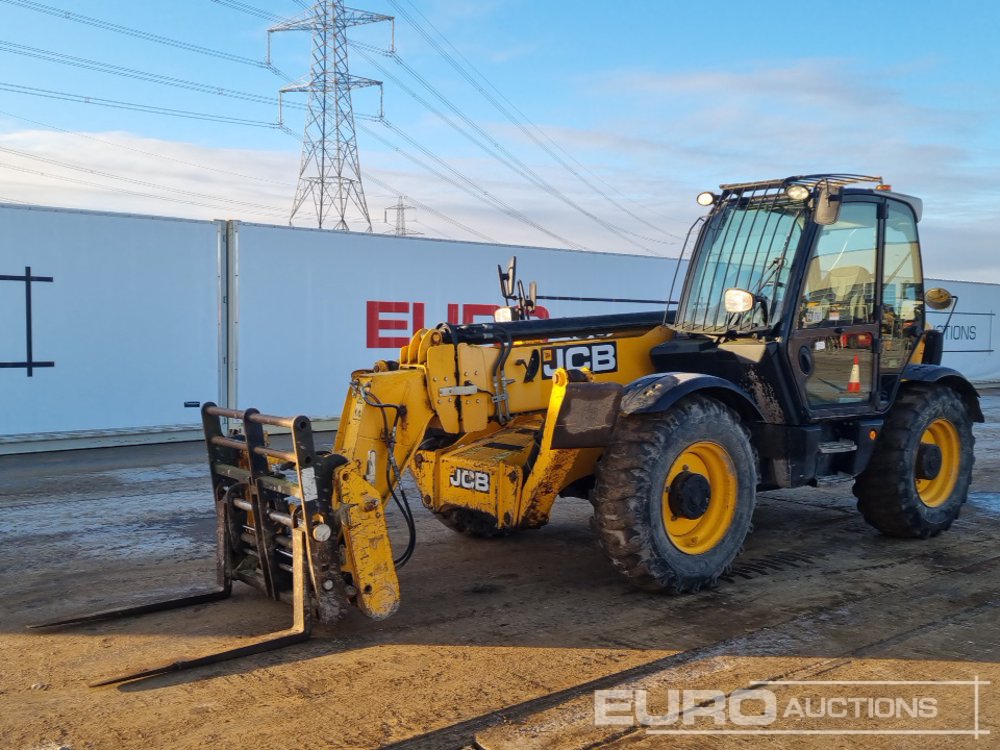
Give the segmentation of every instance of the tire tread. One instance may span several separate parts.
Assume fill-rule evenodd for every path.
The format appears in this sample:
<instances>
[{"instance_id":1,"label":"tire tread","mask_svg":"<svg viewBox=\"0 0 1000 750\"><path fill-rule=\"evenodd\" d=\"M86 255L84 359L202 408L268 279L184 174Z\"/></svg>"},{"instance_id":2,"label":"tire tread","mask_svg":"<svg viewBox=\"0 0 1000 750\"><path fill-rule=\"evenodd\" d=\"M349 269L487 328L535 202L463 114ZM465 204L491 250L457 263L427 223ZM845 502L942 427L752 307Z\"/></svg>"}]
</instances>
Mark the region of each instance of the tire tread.
<instances>
[{"instance_id":1,"label":"tire tread","mask_svg":"<svg viewBox=\"0 0 1000 750\"><path fill-rule=\"evenodd\" d=\"M673 426L682 423L725 423L733 426L750 446L750 433L735 412L717 400L701 396L692 396L681 401L667 412L635 415L620 418L609 446L602 457L592 498L598 540L614 567L634 585L644 590L686 593L713 586L731 569L733 560L742 552L742 543L726 563L706 577L684 577L660 559L653 544L652 531L646 519L648 497L655 465L668 448ZM754 486L757 478L755 457L752 465Z\"/></svg>"},{"instance_id":2,"label":"tire tread","mask_svg":"<svg viewBox=\"0 0 1000 750\"><path fill-rule=\"evenodd\" d=\"M945 385L911 385L902 390L886 421L874 453L864 472L858 476L852 491L858 500L857 506L866 522L888 536L926 539L947 530L958 516L965 501L974 458L974 438L966 408L960 396ZM922 509L922 503L914 487L912 474L908 467L912 466L913 426L921 424L927 412L956 407L966 414L966 424L957 425L961 442L961 461L969 466L966 473L960 475L955 489L961 496L943 521L929 524Z\"/></svg>"}]
</instances>

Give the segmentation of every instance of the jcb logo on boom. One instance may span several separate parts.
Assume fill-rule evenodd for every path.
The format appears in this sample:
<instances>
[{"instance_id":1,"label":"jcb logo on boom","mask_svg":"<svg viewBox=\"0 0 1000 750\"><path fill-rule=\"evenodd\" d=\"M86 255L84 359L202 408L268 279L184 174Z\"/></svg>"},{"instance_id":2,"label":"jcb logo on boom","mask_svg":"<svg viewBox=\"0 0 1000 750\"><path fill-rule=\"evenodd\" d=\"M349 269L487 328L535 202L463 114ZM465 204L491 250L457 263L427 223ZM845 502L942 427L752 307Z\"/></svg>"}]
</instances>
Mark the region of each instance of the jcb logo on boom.
<instances>
[{"instance_id":1,"label":"jcb logo on boom","mask_svg":"<svg viewBox=\"0 0 1000 750\"><path fill-rule=\"evenodd\" d=\"M542 349L542 374L544 379L551 379L558 368L573 369L588 369L593 373L604 373L617 371L617 348L614 342L583 344L546 348Z\"/></svg>"},{"instance_id":2,"label":"jcb logo on boom","mask_svg":"<svg viewBox=\"0 0 1000 750\"><path fill-rule=\"evenodd\" d=\"M490 475L485 472L456 468L450 476L449 480L452 487L470 490L483 493L489 493L490 489Z\"/></svg>"}]
</instances>

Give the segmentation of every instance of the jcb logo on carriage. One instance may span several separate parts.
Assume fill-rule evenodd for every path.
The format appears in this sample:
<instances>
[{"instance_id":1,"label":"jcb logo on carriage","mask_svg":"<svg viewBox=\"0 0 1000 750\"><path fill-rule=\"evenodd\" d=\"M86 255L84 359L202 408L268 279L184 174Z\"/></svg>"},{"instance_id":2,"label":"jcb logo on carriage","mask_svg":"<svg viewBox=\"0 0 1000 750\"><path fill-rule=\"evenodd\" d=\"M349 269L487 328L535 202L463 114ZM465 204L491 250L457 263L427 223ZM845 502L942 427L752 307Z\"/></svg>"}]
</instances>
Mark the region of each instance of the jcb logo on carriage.
<instances>
[{"instance_id":1,"label":"jcb logo on carriage","mask_svg":"<svg viewBox=\"0 0 1000 750\"><path fill-rule=\"evenodd\" d=\"M606 343L581 344L559 347L551 347L542 349L542 374L544 379L551 379L558 368L573 369L588 369L593 373L604 373L617 371L617 347L615 342L604 342Z\"/></svg>"},{"instance_id":2,"label":"jcb logo on carriage","mask_svg":"<svg viewBox=\"0 0 1000 750\"><path fill-rule=\"evenodd\" d=\"M449 479L451 486L464 489L473 490L477 492L488 493L490 490L490 475L485 472L456 468L451 474Z\"/></svg>"}]
</instances>

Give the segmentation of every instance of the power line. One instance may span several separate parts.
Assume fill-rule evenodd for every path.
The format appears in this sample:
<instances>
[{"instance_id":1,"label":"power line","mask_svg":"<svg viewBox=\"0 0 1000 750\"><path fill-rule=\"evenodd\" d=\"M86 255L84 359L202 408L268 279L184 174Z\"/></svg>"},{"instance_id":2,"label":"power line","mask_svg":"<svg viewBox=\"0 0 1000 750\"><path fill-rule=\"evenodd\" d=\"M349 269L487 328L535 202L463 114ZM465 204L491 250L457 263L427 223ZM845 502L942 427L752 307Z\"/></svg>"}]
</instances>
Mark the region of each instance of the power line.
<instances>
[{"instance_id":1,"label":"power line","mask_svg":"<svg viewBox=\"0 0 1000 750\"><path fill-rule=\"evenodd\" d=\"M409 199L418 207L427 212L468 233L488 243L499 244L497 240L456 220L420 201L411 197ZM392 186L381 180L369 174L366 179L370 182L382 188L391 192L398 192Z\"/></svg>"},{"instance_id":2,"label":"power line","mask_svg":"<svg viewBox=\"0 0 1000 750\"><path fill-rule=\"evenodd\" d=\"M238 0L212 0L212 2L241 11L242 12L271 22L282 21L281 16L274 14Z\"/></svg>"},{"instance_id":3,"label":"power line","mask_svg":"<svg viewBox=\"0 0 1000 750\"><path fill-rule=\"evenodd\" d=\"M201 92L260 103L274 104L274 99L253 94L100 62L12 43L0 41L0 49L40 59L161 84L185 88ZM87 16L66 12L29 0L0 0L11 4L155 42L254 66L266 68L280 75L279 71L269 64L152 34ZM270 123L262 123L249 120L92 97L29 87L0 83L0 89L21 93L124 109L211 121L267 127L275 127ZM272 14L236 0L214 0L221 4L267 19L277 18ZM431 152L409 138L410 143L463 179L468 179L448 166ZM531 225L566 244L573 244L529 220ZM512 208L501 201L501 208L510 215L524 217L518 212L511 214ZM153 184L134 181L140 184Z\"/></svg>"},{"instance_id":4,"label":"power line","mask_svg":"<svg viewBox=\"0 0 1000 750\"><path fill-rule=\"evenodd\" d=\"M290 224L306 201L311 200L318 226L322 228L328 212L336 215L335 229L348 230L347 215L349 210L360 214L368 232L373 231L364 192L357 143L351 91L357 87L382 86L380 82L352 75L349 70L347 48L347 27L393 20L390 16L345 7L342 0L318 0L301 16L268 28L268 48L272 32L310 30L313 44L312 63L307 81L283 87L279 93L308 93L299 177L289 220Z\"/></svg>"},{"instance_id":5,"label":"power line","mask_svg":"<svg viewBox=\"0 0 1000 750\"><path fill-rule=\"evenodd\" d=\"M139 112L207 121L278 129L277 124L191 111L174 109L117 100L108 99L0 82L0 90L53 99L101 106ZM113 143L81 133L70 131L51 125L9 113L3 113L8 116L82 138L86 138L116 148L123 149L179 163L246 179L251 179L280 184L276 181L264 179L249 175L217 169L120 144ZM9 165L4 165L9 169L38 175L140 197L147 197L193 205L204 205L200 202L190 201L138 192L47 173ZM422 210L443 220L470 234L488 242L496 242L496 240L469 227L422 202L412 199ZM195 45L178 42L175 46L192 51L198 51L238 62L233 56L206 48L194 49ZM71 64L93 63L95 67L106 65L62 54L60 62ZM112 24L103 27L124 33L135 31L134 36L140 37L146 33ZM273 66L244 58L246 63L267 68L279 76L283 74ZM68 18L82 22L94 21L97 26L98 20L76 14L67 14ZM154 74L146 74L142 71L135 71L120 68L114 72L120 73L124 72L135 73L137 77L154 77ZM25 49L23 45L11 45L19 51L30 51L42 56L46 51L29 48ZM159 41L165 43L178 41L150 34L150 41ZM51 7L32 2L33 9L48 13ZM273 99L251 95L244 95L248 98L258 99L263 103L273 104ZM242 6L238 8L245 11L251 7L244 3L219 3L225 5ZM375 183L395 192L391 187L375 178L370 178ZM192 83L177 79L173 79L168 82L174 85ZM157 83L167 83L171 77L158 77ZM211 93L218 94L225 91L213 86ZM111 68L119 67L108 65L103 72L112 72ZM23 3L13 0L13 4L21 4L25 7L29 7L27 3ZM264 13L263 16L272 19L278 17ZM280 215L273 209L269 210L275 215ZM208 196L208 200L219 200L213 197ZM55 57L60 53L50 53ZM12 0L0 0L8 3ZM26 203L22 200L13 202ZM241 94L244 92L231 92Z\"/></svg>"},{"instance_id":6,"label":"power line","mask_svg":"<svg viewBox=\"0 0 1000 750\"><path fill-rule=\"evenodd\" d=\"M437 156L383 119L381 121L405 140L454 175L455 179L449 178L409 153L376 134L370 129L359 126L362 130L422 168L479 199L492 204L509 216L523 222L563 244L578 249L587 249L581 245L552 232L515 209L487 191L477 186L466 176L446 163ZM273 14L237 0L212 0L218 3L255 16L269 20L276 18ZM368 49L375 49L368 45L364 46ZM291 133L283 126L284 131ZM359 117L361 119L375 119Z\"/></svg>"},{"instance_id":7,"label":"power line","mask_svg":"<svg viewBox=\"0 0 1000 750\"><path fill-rule=\"evenodd\" d=\"M608 231L644 251L653 255L653 251L625 235L634 234L608 222L582 206L567 196L538 174L489 134L442 94L422 76L396 54L388 55L469 127L481 136L485 142L479 140L464 130L446 115L438 110L381 65L359 45L352 45L359 54L388 78L396 83L404 92L489 155L495 158L531 184L589 218Z\"/></svg>"},{"instance_id":8,"label":"power line","mask_svg":"<svg viewBox=\"0 0 1000 750\"><path fill-rule=\"evenodd\" d=\"M581 207L541 178L465 115L395 53L387 54L497 149L507 155L505 159L461 130L458 126L419 97L396 77L391 77L402 88L429 109L530 182L583 213L610 231L646 251L651 250L621 235L627 234L649 241L660 243L665 242L614 225ZM14 44L0 42L8 51L153 82L262 103L273 103L267 97L227 89L69 56ZM260 61L158 35L87 16L66 11L29 0L0 0L6 3L147 40L244 64L265 68L288 79L268 61ZM399 9L421 34L471 83L512 121L516 119L461 70L461 66L428 35L414 20ZM212 0L217 3L269 21L280 20L279 16L238 0ZM431 22L414 6L415 10L476 74L524 118L523 113L477 70ZM591 188L638 220L658 231L664 231L633 214L577 174ZM534 129L569 158L573 158L533 125ZM370 46L351 43L358 48L381 52ZM294 0L301 8L310 8L304 0ZM385 73L385 68L364 55L372 63Z\"/></svg>"},{"instance_id":9,"label":"power line","mask_svg":"<svg viewBox=\"0 0 1000 750\"><path fill-rule=\"evenodd\" d=\"M463 174L459 172L397 128L387 122L383 122L402 138L454 175L460 181L470 186L472 195L480 199L484 198L498 207L505 213L570 247L578 249L587 249L583 246L552 232L515 209L487 191L477 186ZM407 65L394 53L387 53L411 75L418 80L449 107L476 129L487 139L493 142L497 148L503 148L484 131L473 123L411 67ZM459 185L453 180L447 178L412 155L375 135L371 130L362 127L362 129L411 161L463 190L469 191ZM265 19L272 14L238 0L212 0L222 4ZM529 176L530 170L522 163L520 171L516 166L510 167L540 188L546 182L538 177L534 179ZM373 63L383 72L387 73L384 68L376 63L364 52L365 50L376 51L380 54L387 54L368 45L360 45L352 43L351 46L358 50L368 60ZM618 229L581 208L585 213L603 226L614 232ZM392 79L409 93L416 95L397 78L388 74ZM444 115L440 115L429 103L417 97L426 107L448 121ZM561 195L556 189L549 186L548 192ZM509 151L504 150L510 159L515 159ZM653 253L647 248L637 245L647 252ZM561 197L575 206L569 198Z\"/></svg>"},{"instance_id":10,"label":"power line","mask_svg":"<svg viewBox=\"0 0 1000 750\"><path fill-rule=\"evenodd\" d=\"M470 80L471 84L483 93L485 98L499 110L510 122L516 126L579 180L637 221L654 230L678 240L682 239L679 235L673 234L637 215L600 190L530 133L523 128L517 117L498 102L479 88L475 82ZM483 82L491 89L528 125L542 138L585 170L584 166L536 125L479 70L458 49L426 16L412 1L408 0L409 5ZM468 80L454 60L427 36L411 18L401 11L402 15L431 43L440 54ZM394 0L390 0L391 4L399 10L398 5ZM605 181L601 180L613 190L620 193Z\"/></svg>"},{"instance_id":11,"label":"power line","mask_svg":"<svg viewBox=\"0 0 1000 750\"><path fill-rule=\"evenodd\" d=\"M427 223L428 222L414 218L413 223L421 225L436 235L454 241L455 238L439 228Z\"/></svg>"},{"instance_id":12,"label":"power line","mask_svg":"<svg viewBox=\"0 0 1000 750\"><path fill-rule=\"evenodd\" d=\"M205 205L200 201L189 201L171 198L166 196L158 196L75 179L59 175L52 175L42 172L12 165L2 165L14 170L53 178L135 196L156 198L191 205ZM408 199L423 211L485 242L498 244L498 240L474 229L423 202L412 197ZM205 166L174 159L154 153L115 144L80 133L74 133L60 128L5 112L0 113L5 115L53 129L62 132L96 141L119 148L124 148L151 156L158 156L192 166L199 166L206 169L211 169ZM390 193L399 193L394 187L370 174L368 180ZM285 214L274 207L267 212L269 215L282 216ZM27 205L31 202L7 198L2 199L9 202ZM448 237L448 235L437 229L433 230ZM241 177L249 177L236 173L228 173ZM426 221L419 221L422 225L429 226Z\"/></svg>"},{"instance_id":13,"label":"power line","mask_svg":"<svg viewBox=\"0 0 1000 750\"><path fill-rule=\"evenodd\" d=\"M81 103L86 103L163 115L232 123L279 129L295 137L291 132L272 123L261 123L190 112L109 100L97 99L93 97L21 86L0 82L0 90ZM424 211L486 242L499 243L496 239L474 229L412 197L410 200ZM17 170L93 186L137 196L158 198L162 197L81 181L22 168ZM375 184L392 193L399 193L394 187L370 175L368 179ZM184 201L163 197L163 199L193 205L204 205L200 202ZM63 132L68 132L54 126L47 126ZM81 137L91 137L78 133L73 133ZM125 147L120 144L113 144L117 147ZM130 149L145 153L151 153L135 149Z\"/></svg>"},{"instance_id":14,"label":"power line","mask_svg":"<svg viewBox=\"0 0 1000 750\"><path fill-rule=\"evenodd\" d=\"M149 41L238 63L278 71L268 62L253 59L201 46L136 29L100 19L60 9L30 0L0 0L5 3L92 26ZM14 45L7 43L9 51L13 51L55 61L69 61L106 72L113 72L141 78L145 80L156 80L158 76L102 64L70 57L24 47L20 45ZM276 20L278 16L245 3L232 0L214 0L220 4L231 7L267 20ZM174 85L190 86L196 90L209 90L213 88L198 84L172 79L168 81ZM260 100L255 97L227 91L226 95L253 100ZM525 177L551 193L552 191L537 183L537 177L516 170ZM583 211L589 216L608 228L612 228L602 220L588 212ZM300 7L309 8L308 4L302 0L294 0ZM431 88L432 92L445 101L436 90ZM486 136L485 132L475 126L482 135ZM397 56L393 55L397 62L403 63ZM493 141L495 146L502 149L499 143ZM469 125L474 125L468 119L463 117ZM418 78L423 84L428 85L424 79ZM220 89L210 93L223 93ZM514 157L504 149L509 158ZM58 60L57 57L63 57L65 60ZM421 15L419 9L413 8ZM560 194L561 198L566 201L565 197ZM409 67L404 64L406 68L413 72ZM453 45L445 40L454 49ZM470 64L473 70L477 70Z\"/></svg>"},{"instance_id":15,"label":"power line","mask_svg":"<svg viewBox=\"0 0 1000 750\"><path fill-rule=\"evenodd\" d=\"M148 113L189 119L272 129L280 129L277 123L273 123L191 111L174 109L95 97L26 86L0 81L0 91L25 94L47 98Z\"/></svg>"},{"instance_id":16,"label":"power line","mask_svg":"<svg viewBox=\"0 0 1000 750\"><path fill-rule=\"evenodd\" d=\"M414 208L414 206L406 204L404 200L405 196L399 195L396 203L384 209L384 222L388 224L388 212L393 211L395 215L394 224L394 228L386 233L391 233L397 236L410 236L422 234L420 232L408 231L406 225L406 211Z\"/></svg>"},{"instance_id":17,"label":"power line","mask_svg":"<svg viewBox=\"0 0 1000 750\"><path fill-rule=\"evenodd\" d=\"M664 230L630 211L588 180L537 135L529 130L500 100L488 91L446 50L404 10L396 0L388 0L402 18L408 21L413 27L447 62L509 121L564 168L589 188L636 220L650 228L679 240L680 237ZM506 101L509 102L484 75L475 68L455 47L426 17L410 0L409 4L424 20L462 59L484 82ZM536 126L532 125L545 139L551 142ZM515 106L510 104L523 118L528 120Z\"/></svg>"},{"instance_id":18,"label":"power line","mask_svg":"<svg viewBox=\"0 0 1000 750\"><path fill-rule=\"evenodd\" d=\"M500 209L504 213L569 247L577 249L586 249L585 247L549 230L488 191L478 186L473 180L449 165L427 148L420 144L402 130L391 124L388 120L382 119L380 122L398 136L453 175L452 178L432 168L416 157L383 138L371 129L360 126L364 131L404 157L478 199Z\"/></svg>"},{"instance_id":19,"label":"power line","mask_svg":"<svg viewBox=\"0 0 1000 750\"><path fill-rule=\"evenodd\" d=\"M124 150L203 170L248 180L266 183L288 188L293 187L288 183L253 175L249 175L182 159L120 143L105 140L85 133L69 130L47 123L0 110L0 115L45 128L78 138L102 144L111 148Z\"/></svg>"},{"instance_id":20,"label":"power line","mask_svg":"<svg viewBox=\"0 0 1000 750\"><path fill-rule=\"evenodd\" d=\"M278 103L274 98L252 93L235 90L203 83L112 64L18 44L0 39L0 50L16 54L74 67L165 85L182 88L208 94L238 99L273 106Z\"/></svg>"},{"instance_id":21,"label":"power line","mask_svg":"<svg viewBox=\"0 0 1000 750\"><path fill-rule=\"evenodd\" d=\"M252 202L218 197L206 194L197 193L184 189L165 186L160 184L114 174L34 154L16 149L0 146L0 152L34 160L76 171L80 171L92 175L121 181L136 185L174 192L182 193L190 197L203 198L217 202L230 204L246 208L261 209L268 211L279 211L276 208Z\"/></svg>"},{"instance_id":22,"label":"power line","mask_svg":"<svg viewBox=\"0 0 1000 750\"><path fill-rule=\"evenodd\" d=\"M422 210L433 215L471 235L491 244L500 244L498 240L466 225L459 221L437 210L413 197L408 198ZM400 192L392 185L368 173L365 179L386 191L397 194ZM296 139L297 137L289 128L282 128L282 132ZM387 145L395 150L401 150L386 141L382 141ZM432 169L424 167L433 173Z\"/></svg>"},{"instance_id":23,"label":"power line","mask_svg":"<svg viewBox=\"0 0 1000 750\"><path fill-rule=\"evenodd\" d=\"M0 162L0 168L18 172L31 174L109 191L141 197L183 204L205 207L204 201L185 200L185 199L140 192L71 177L43 172L3 162Z\"/></svg>"},{"instance_id":24,"label":"power line","mask_svg":"<svg viewBox=\"0 0 1000 750\"><path fill-rule=\"evenodd\" d=\"M152 42L233 62L263 68L270 68L268 64L263 61L205 47L167 37L54 7L30 0L0 0L4 3L46 14L59 18L126 35L146 41Z\"/></svg>"}]
</instances>

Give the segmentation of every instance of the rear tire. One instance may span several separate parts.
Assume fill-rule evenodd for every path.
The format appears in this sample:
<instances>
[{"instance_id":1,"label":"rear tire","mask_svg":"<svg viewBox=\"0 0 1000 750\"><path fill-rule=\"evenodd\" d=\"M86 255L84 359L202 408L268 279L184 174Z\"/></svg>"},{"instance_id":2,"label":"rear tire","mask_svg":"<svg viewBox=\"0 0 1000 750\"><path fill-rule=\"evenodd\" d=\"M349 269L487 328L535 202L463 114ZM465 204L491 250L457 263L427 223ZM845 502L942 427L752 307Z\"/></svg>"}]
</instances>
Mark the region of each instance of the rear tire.
<instances>
[{"instance_id":1,"label":"rear tire","mask_svg":"<svg viewBox=\"0 0 1000 750\"><path fill-rule=\"evenodd\" d=\"M867 522L886 535L901 538L930 538L949 528L958 516L967 497L974 462L972 420L962 399L953 389L942 385L911 386L903 391L890 411L868 467L856 480L853 491L858 500L858 508ZM928 464L927 448L920 446L935 445L938 456ZM920 477L921 469L934 477Z\"/></svg>"},{"instance_id":2,"label":"rear tire","mask_svg":"<svg viewBox=\"0 0 1000 750\"><path fill-rule=\"evenodd\" d=\"M729 570L751 528L757 485L756 460L748 433L735 412L714 399L693 394L662 413L621 416L599 466L594 494L595 525L600 543L616 569L638 588L674 593L693 592L714 585Z\"/></svg>"}]
</instances>

